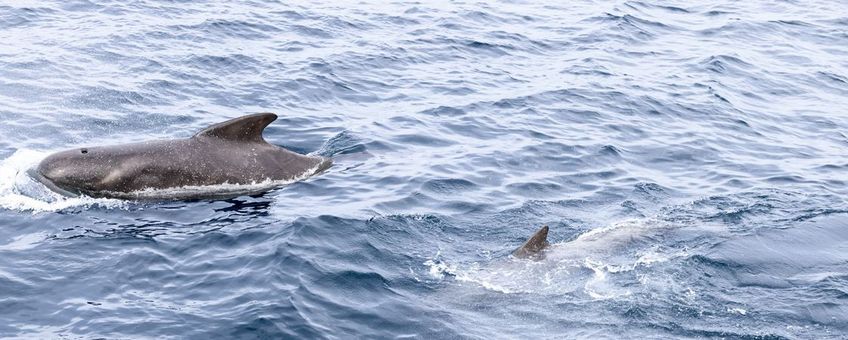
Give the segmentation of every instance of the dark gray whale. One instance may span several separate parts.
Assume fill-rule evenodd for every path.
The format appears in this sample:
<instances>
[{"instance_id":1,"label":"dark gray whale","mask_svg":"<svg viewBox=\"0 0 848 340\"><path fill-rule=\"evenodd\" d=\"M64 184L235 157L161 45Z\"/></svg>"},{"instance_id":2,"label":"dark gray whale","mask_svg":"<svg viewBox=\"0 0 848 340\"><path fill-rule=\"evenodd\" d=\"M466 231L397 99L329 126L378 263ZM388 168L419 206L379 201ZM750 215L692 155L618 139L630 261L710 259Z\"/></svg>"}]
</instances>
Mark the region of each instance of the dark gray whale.
<instances>
[{"instance_id":1,"label":"dark gray whale","mask_svg":"<svg viewBox=\"0 0 848 340\"><path fill-rule=\"evenodd\" d=\"M261 113L241 117L213 125L186 139L162 140L120 145L80 148L55 153L43 159L31 175L55 191L67 195L83 194L94 197L127 198L192 198L196 196L219 196L204 190L184 190L215 186L232 187L239 194L266 190L287 182L299 180L326 170L333 163L329 158L302 155L268 143L262 137L263 129L278 117L272 113Z\"/></svg>"}]
</instances>

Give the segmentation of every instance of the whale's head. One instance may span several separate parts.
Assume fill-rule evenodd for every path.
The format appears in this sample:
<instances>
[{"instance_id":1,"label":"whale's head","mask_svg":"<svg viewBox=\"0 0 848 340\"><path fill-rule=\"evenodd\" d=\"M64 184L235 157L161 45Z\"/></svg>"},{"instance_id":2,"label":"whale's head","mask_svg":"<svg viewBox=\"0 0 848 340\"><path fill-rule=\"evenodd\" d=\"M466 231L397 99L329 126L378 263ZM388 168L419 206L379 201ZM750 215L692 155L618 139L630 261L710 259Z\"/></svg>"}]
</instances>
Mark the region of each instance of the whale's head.
<instances>
[{"instance_id":1,"label":"whale's head","mask_svg":"<svg viewBox=\"0 0 848 340\"><path fill-rule=\"evenodd\" d=\"M45 158L31 174L34 177L55 191L68 195L75 195L97 191L104 183L110 181L109 177L114 174L117 163L110 154L104 152L98 148L79 148L55 153Z\"/></svg>"}]
</instances>

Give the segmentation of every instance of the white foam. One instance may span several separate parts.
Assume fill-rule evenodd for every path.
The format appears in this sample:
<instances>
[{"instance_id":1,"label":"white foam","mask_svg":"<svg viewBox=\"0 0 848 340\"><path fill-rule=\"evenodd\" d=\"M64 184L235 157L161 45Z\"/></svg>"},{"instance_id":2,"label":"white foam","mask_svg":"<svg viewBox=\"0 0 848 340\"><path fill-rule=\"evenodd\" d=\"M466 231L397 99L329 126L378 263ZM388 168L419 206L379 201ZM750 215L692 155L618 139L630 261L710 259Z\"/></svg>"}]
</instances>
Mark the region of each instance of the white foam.
<instances>
[{"instance_id":1,"label":"white foam","mask_svg":"<svg viewBox=\"0 0 848 340\"><path fill-rule=\"evenodd\" d=\"M584 264L585 266L593 271L593 276L584 284L584 291L591 297L597 300L601 300L617 298L623 296L627 296L631 294L629 290L615 286L615 284L609 281L608 274L620 272L622 269L610 269L611 266L602 262L596 261L586 258Z\"/></svg>"},{"instance_id":2,"label":"white foam","mask_svg":"<svg viewBox=\"0 0 848 340\"><path fill-rule=\"evenodd\" d=\"M19 211L39 212L56 211L78 208L87 209L95 206L107 208L127 208L127 202L113 199L101 199L84 196L78 197L67 197L52 191L25 173L34 167L49 153L31 150L18 150L13 154L0 162L0 208Z\"/></svg>"},{"instance_id":3,"label":"white foam","mask_svg":"<svg viewBox=\"0 0 848 340\"><path fill-rule=\"evenodd\" d=\"M651 268L673 260L687 257L687 250L668 248L656 242L657 236L665 234L671 230L684 228L656 218L646 218L621 221L583 233L573 240L551 245L542 260L515 259L511 257L482 265L476 262L468 264L455 264L442 259L433 259L425 262L432 276L440 280L451 275L456 281L473 283L487 290L504 293L563 294L582 293L592 299L616 299L633 295L633 289L654 289L654 282L645 274L655 272ZM633 286L634 282L642 287Z\"/></svg>"},{"instance_id":4,"label":"white foam","mask_svg":"<svg viewBox=\"0 0 848 340\"><path fill-rule=\"evenodd\" d=\"M44 232L36 232L38 233L27 234L21 235L14 238L9 243L0 245L0 250L9 251L19 251L34 248L40 243L48 238L50 236Z\"/></svg>"},{"instance_id":5,"label":"white foam","mask_svg":"<svg viewBox=\"0 0 848 340\"><path fill-rule=\"evenodd\" d=\"M747 310L742 308L727 308L727 312L737 314L744 316L747 314Z\"/></svg>"}]
</instances>

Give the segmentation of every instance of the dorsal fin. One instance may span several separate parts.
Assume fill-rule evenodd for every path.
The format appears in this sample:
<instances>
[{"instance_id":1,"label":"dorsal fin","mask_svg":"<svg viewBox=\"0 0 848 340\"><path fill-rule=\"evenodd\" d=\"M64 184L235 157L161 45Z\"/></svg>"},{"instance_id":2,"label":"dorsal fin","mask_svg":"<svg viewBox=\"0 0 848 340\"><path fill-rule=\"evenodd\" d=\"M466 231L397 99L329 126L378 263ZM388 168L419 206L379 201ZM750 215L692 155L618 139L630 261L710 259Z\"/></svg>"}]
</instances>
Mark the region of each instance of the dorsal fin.
<instances>
[{"instance_id":1,"label":"dorsal fin","mask_svg":"<svg viewBox=\"0 0 848 340\"><path fill-rule=\"evenodd\" d=\"M212 137L231 141L254 142L263 142L262 133L266 126L277 119L277 115L272 113L257 113L236 118L210 126L195 134L193 138L202 137Z\"/></svg>"},{"instance_id":2,"label":"dorsal fin","mask_svg":"<svg viewBox=\"0 0 848 340\"><path fill-rule=\"evenodd\" d=\"M547 238L549 228L545 225L536 232L521 246L514 251L512 255L518 258L530 258L538 256L544 248L549 245Z\"/></svg>"}]
</instances>

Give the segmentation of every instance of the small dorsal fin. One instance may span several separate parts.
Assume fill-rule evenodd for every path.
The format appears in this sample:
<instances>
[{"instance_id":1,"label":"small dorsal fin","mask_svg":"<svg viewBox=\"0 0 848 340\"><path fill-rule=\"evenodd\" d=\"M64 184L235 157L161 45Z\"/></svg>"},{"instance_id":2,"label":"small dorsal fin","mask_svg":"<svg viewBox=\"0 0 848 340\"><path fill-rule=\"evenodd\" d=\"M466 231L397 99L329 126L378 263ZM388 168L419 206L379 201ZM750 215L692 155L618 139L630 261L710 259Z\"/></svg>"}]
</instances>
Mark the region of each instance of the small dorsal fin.
<instances>
[{"instance_id":1,"label":"small dorsal fin","mask_svg":"<svg viewBox=\"0 0 848 340\"><path fill-rule=\"evenodd\" d=\"M514 251L512 255L518 258L532 258L538 256L544 248L549 245L547 238L549 229L547 225L545 225L536 232L521 246Z\"/></svg>"},{"instance_id":2,"label":"small dorsal fin","mask_svg":"<svg viewBox=\"0 0 848 340\"><path fill-rule=\"evenodd\" d=\"M201 137L212 137L232 141L255 142L263 142L262 133L266 126L277 119L277 115L272 113L257 113L236 118L207 127L194 135L194 138Z\"/></svg>"}]
</instances>

